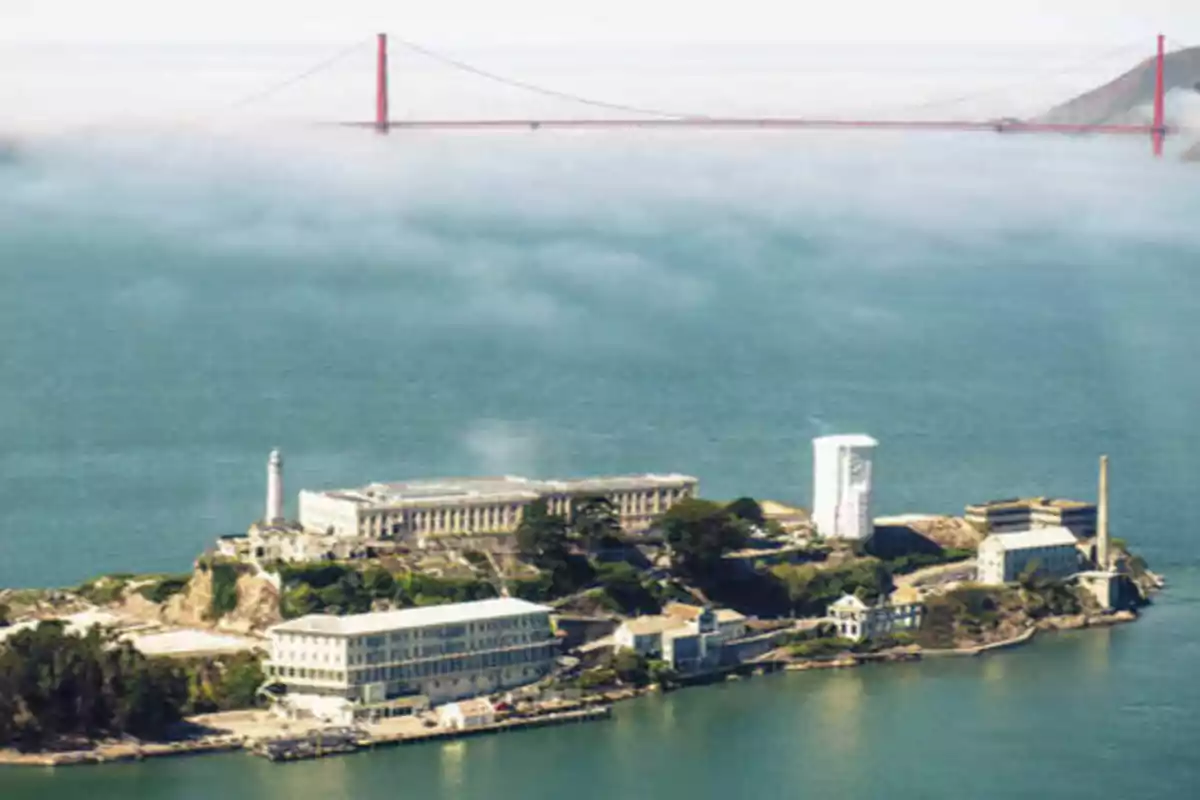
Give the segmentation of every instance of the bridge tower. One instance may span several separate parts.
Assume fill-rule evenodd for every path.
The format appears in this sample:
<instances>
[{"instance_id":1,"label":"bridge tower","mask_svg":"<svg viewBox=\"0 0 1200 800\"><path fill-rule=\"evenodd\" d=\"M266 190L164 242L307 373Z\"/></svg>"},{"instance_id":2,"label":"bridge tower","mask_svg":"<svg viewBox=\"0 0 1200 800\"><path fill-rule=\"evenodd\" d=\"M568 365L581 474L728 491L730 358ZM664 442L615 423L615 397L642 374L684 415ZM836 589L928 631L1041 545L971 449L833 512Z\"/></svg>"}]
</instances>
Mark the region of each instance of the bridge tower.
<instances>
[{"instance_id":1,"label":"bridge tower","mask_svg":"<svg viewBox=\"0 0 1200 800\"><path fill-rule=\"evenodd\" d=\"M388 133L390 127L389 108L388 75L388 46L386 33L378 33L377 38L376 102L375 128L378 133L384 134Z\"/></svg>"},{"instance_id":2,"label":"bridge tower","mask_svg":"<svg viewBox=\"0 0 1200 800\"><path fill-rule=\"evenodd\" d=\"M1163 153L1164 140L1166 135L1165 116L1165 90L1164 86L1165 56L1165 35L1159 34L1157 38L1157 55L1156 59L1153 121L1152 132L1153 153L1155 157L1161 157Z\"/></svg>"}]
</instances>

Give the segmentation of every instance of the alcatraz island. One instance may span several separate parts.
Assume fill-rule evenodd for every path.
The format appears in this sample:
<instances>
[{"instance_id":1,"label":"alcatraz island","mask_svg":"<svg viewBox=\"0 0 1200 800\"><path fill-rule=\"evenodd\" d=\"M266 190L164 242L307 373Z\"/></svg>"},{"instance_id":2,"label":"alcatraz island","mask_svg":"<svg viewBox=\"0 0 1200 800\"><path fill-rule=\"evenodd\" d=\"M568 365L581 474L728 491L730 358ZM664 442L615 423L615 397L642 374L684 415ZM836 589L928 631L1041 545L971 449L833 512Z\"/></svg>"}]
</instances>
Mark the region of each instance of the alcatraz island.
<instances>
[{"instance_id":1,"label":"alcatraz island","mask_svg":"<svg viewBox=\"0 0 1200 800\"><path fill-rule=\"evenodd\" d=\"M239 748L280 762L376 747L607 718L614 702L651 692L769 673L976 654L1029 641L1039 632L1133 621L1163 582L1108 529L1108 460L1101 456L1096 503L1037 496L966 505L964 516L871 516L872 469L877 442L864 434L816 438L811 510L747 497L723 503L700 498L698 479L681 473L539 481L513 476L373 484L346 490L300 491L296 519L284 514L283 459L277 449L268 458L265 514L243 534L224 536L183 575L106 575L72 589L0 591L0 763L60 766Z\"/></svg>"}]
</instances>

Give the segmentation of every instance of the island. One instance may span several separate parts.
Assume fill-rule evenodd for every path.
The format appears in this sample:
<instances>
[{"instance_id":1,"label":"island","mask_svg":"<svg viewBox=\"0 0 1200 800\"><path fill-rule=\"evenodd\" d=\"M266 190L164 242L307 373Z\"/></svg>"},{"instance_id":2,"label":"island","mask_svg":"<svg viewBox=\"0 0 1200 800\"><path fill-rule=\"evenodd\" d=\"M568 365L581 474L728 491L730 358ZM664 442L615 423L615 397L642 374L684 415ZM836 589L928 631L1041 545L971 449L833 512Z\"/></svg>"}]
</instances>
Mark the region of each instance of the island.
<instances>
[{"instance_id":1,"label":"island","mask_svg":"<svg viewBox=\"0 0 1200 800\"><path fill-rule=\"evenodd\" d=\"M867 435L816 438L811 509L748 497L719 502L701 498L697 478L677 473L545 481L513 477L378 483L359 488L300 492L296 520L284 514L282 454L273 450L268 460L265 514L242 535L225 536L179 575L106 575L70 589L0 591L0 763L58 765L241 749L281 762L375 747L607 718L613 702L642 694L764 674L980 653L1025 643L1041 632L1133 621L1164 582L1120 539L1108 535L1108 458L1101 457L1096 503L1049 497L1011 498L967 505L963 515L871 515L872 469L877 442Z\"/></svg>"}]
</instances>

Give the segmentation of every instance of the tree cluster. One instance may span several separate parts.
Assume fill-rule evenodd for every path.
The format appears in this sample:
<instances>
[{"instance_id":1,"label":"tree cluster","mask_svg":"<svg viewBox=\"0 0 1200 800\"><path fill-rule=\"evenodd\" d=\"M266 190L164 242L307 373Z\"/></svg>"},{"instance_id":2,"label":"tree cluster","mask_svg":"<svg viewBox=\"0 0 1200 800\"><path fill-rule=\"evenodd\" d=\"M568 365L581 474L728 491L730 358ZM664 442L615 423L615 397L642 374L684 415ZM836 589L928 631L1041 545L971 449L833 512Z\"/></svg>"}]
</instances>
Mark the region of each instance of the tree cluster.
<instances>
[{"instance_id":1,"label":"tree cluster","mask_svg":"<svg viewBox=\"0 0 1200 800\"><path fill-rule=\"evenodd\" d=\"M846 594L854 594L871 603L892 591L893 587L891 576L885 564L874 558L863 558L838 567L820 568L814 565L782 565L774 568L771 573L785 588L791 613L801 617L823 614L829 604Z\"/></svg>"},{"instance_id":2,"label":"tree cluster","mask_svg":"<svg viewBox=\"0 0 1200 800\"><path fill-rule=\"evenodd\" d=\"M579 678L579 686L583 689L595 689L620 685L643 687L655 682L665 686L676 682L679 678L666 662L655 659L649 659L633 650L626 648L621 648L607 655L597 666L582 673Z\"/></svg>"},{"instance_id":3,"label":"tree cluster","mask_svg":"<svg viewBox=\"0 0 1200 800\"><path fill-rule=\"evenodd\" d=\"M748 537L748 527L746 521L726 508L710 501L690 498L676 504L663 514L658 526L671 550L673 571L701 585L712 582L720 577L722 557L728 552L739 549L745 545Z\"/></svg>"},{"instance_id":4,"label":"tree cluster","mask_svg":"<svg viewBox=\"0 0 1200 800\"><path fill-rule=\"evenodd\" d=\"M577 529L563 516L550 513L546 501L538 500L526 506L515 534L518 548L523 558L549 576L549 593L553 596L569 595L590 584L595 579L595 572L587 557L589 546L602 540L613 530L619 530L610 505L598 499L593 502L582 501L574 513Z\"/></svg>"},{"instance_id":5,"label":"tree cluster","mask_svg":"<svg viewBox=\"0 0 1200 800\"><path fill-rule=\"evenodd\" d=\"M259 703L258 691L265 679L261 664L261 657L254 653L237 653L227 657L197 659L182 665L187 681L188 695L184 710L186 714L207 713L253 707Z\"/></svg>"},{"instance_id":6,"label":"tree cluster","mask_svg":"<svg viewBox=\"0 0 1200 800\"><path fill-rule=\"evenodd\" d=\"M361 570L355 565L323 562L318 564L285 565L280 568L282 585L281 612L286 619L313 613L349 614L369 611L376 600L386 601L396 607L422 606L485 599L497 596L497 589L490 581L473 578L455 579L438 577L415 572L392 573L377 563Z\"/></svg>"},{"instance_id":7,"label":"tree cluster","mask_svg":"<svg viewBox=\"0 0 1200 800\"><path fill-rule=\"evenodd\" d=\"M515 538L522 557L542 571L542 577L529 581L513 582L512 589L517 596L533 600L544 600L571 595L593 584L603 591L605 605L626 614L657 613L662 605L653 585L645 582L637 568L625 562L606 563L590 557L625 544L616 511L607 497L582 498L574 503L570 519L550 513L544 500L527 505Z\"/></svg>"},{"instance_id":8,"label":"tree cluster","mask_svg":"<svg viewBox=\"0 0 1200 800\"><path fill-rule=\"evenodd\" d=\"M85 635L67 634L59 622L42 622L37 628L20 631L7 639L0 650L0 746L12 745L24 750L42 749L66 738L92 739L126 734L147 738L163 737L173 723L178 722L188 698L187 678L180 669L168 662L148 659L127 643L115 643L95 628Z\"/></svg>"}]
</instances>

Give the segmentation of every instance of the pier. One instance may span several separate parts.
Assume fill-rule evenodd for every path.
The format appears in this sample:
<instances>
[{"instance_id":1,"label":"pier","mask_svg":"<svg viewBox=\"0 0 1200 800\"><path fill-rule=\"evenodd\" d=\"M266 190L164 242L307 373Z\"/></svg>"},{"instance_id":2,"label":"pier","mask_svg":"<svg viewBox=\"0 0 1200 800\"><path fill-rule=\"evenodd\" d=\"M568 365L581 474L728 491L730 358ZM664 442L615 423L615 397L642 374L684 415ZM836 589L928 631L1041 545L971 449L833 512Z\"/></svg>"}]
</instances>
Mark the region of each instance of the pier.
<instances>
[{"instance_id":1,"label":"pier","mask_svg":"<svg viewBox=\"0 0 1200 800\"><path fill-rule=\"evenodd\" d=\"M341 728L316 731L303 736L262 740L250 747L250 752L276 762L306 760L391 746L450 740L512 731L607 719L612 716L612 706L601 705L523 717L517 716L482 725L463 728L437 728L419 732L387 733L373 735L359 728Z\"/></svg>"}]
</instances>

